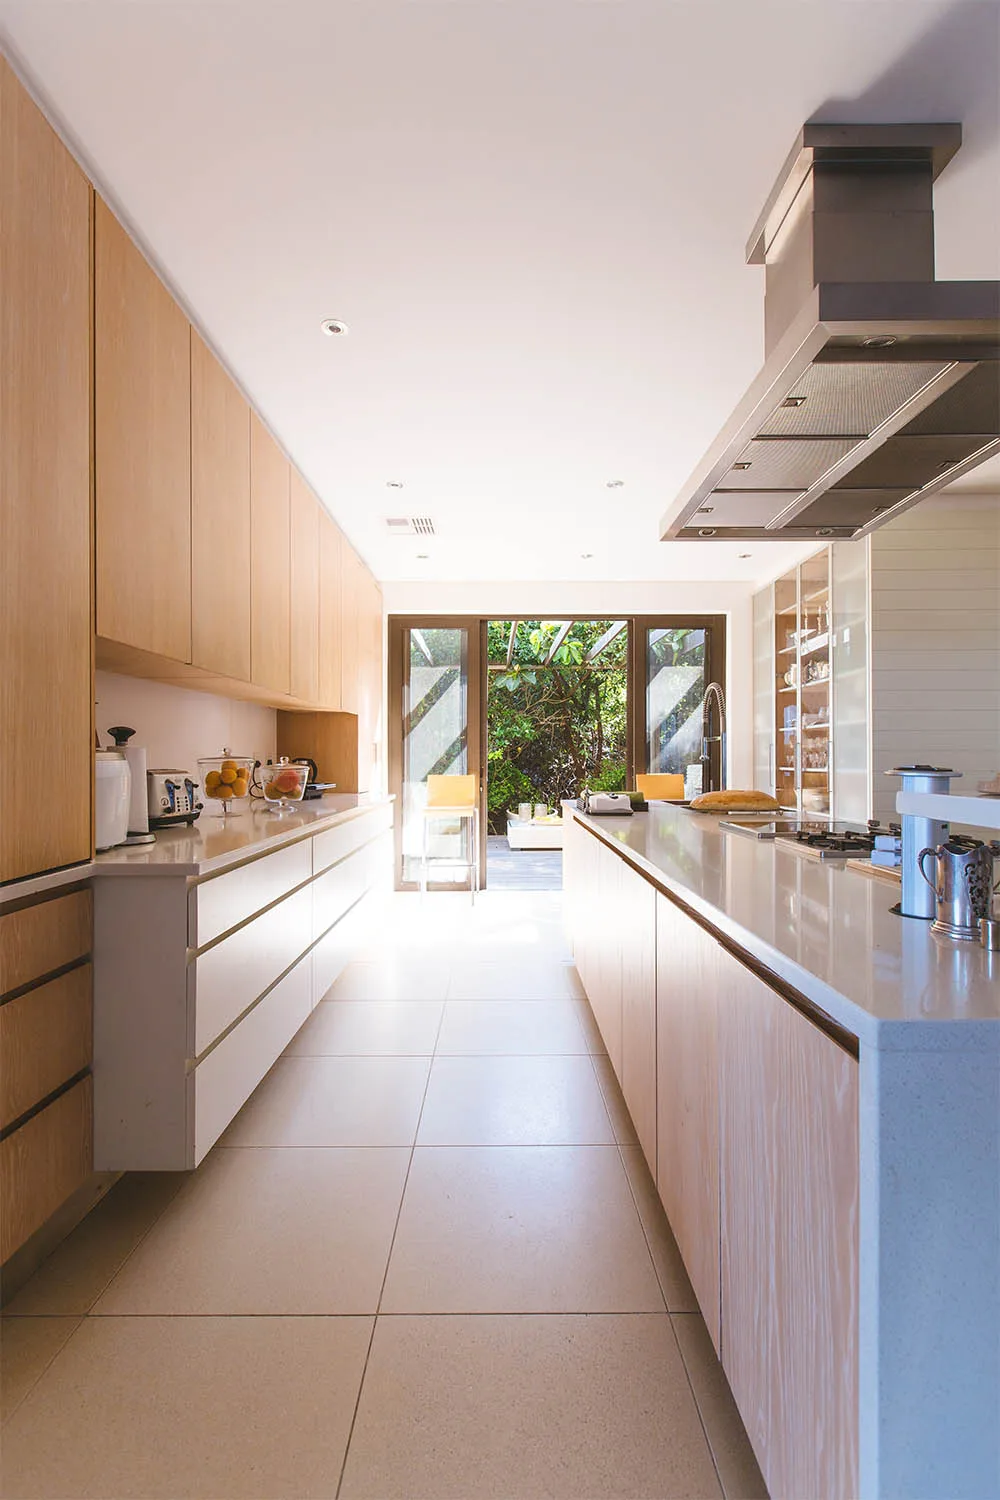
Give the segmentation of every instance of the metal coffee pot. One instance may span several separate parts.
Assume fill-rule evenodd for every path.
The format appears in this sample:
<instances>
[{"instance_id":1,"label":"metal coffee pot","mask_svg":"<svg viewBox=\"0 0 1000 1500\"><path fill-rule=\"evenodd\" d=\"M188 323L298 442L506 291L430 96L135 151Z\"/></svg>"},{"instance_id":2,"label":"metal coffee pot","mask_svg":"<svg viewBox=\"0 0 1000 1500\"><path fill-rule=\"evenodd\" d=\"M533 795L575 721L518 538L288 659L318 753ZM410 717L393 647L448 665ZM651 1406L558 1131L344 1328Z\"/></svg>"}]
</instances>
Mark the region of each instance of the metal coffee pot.
<instances>
[{"instance_id":1,"label":"metal coffee pot","mask_svg":"<svg viewBox=\"0 0 1000 1500\"><path fill-rule=\"evenodd\" d=\"M955 835L936 847L922 849L918 858L920 873L935 894L936 914L930 930L955 939L980 941L979 920L991 916L994 881L994 859L1000 852L1000 843L986 844L970 837ZM936 859L935 880L931 880L925 868L925 861L929 856Z\"/></svg>"}]
</instances>

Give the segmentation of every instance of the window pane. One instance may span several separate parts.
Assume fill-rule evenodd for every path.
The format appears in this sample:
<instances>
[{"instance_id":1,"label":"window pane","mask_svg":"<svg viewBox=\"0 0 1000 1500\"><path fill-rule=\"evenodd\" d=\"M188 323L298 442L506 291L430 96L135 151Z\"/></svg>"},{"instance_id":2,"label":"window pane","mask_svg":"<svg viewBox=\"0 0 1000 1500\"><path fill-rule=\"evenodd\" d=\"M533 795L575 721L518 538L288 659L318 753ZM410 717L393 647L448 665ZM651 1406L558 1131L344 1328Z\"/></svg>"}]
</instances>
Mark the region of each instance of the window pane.
<instances>
[{"instance_id":1,"label":"window pane","mask_svg":"<svg viewBox=\"0 0 1000 1500\"><path fill-rule=\"evenodd\" d=\"M407 633L407 676L404 684L403 785L403 880L418 880L423 844L428 775L466 774L468 770L468 710L467 677L468 631L460 628L411 628ZM428 852L433 859L467 862L468 821L450 823L441 818L432 822L428 830ZM465 879L463 872L437 868L437 879Z\"/></svg>"},{"instance_id":2,"label":"window pane","mask_svg":"<svg viewBox=\"0 0 1000 1500\"><path fill-rule=\"evenodd\" d=\"M646 645L646 722L648 727L647 766L651 773L685 773L688 766L700 766L702 747L702 700L705 687L707 631L703 628L649 628Z\"/></svg>"}]
</instances>

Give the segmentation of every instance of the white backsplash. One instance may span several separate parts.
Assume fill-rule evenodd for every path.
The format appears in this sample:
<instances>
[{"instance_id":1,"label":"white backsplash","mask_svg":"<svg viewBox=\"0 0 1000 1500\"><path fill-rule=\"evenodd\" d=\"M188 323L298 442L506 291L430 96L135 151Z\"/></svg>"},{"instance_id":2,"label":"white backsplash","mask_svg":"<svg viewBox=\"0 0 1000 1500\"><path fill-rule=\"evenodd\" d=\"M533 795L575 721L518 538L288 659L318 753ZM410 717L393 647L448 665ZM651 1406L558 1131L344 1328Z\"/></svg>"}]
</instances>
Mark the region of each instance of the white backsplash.
<instances>
[{"instance_id":1,"label":"white backsplash","mask_svg":"<svg viewBox=\"0 0 1000 1500\"><path fill-rule=\"evenodd\" d=\"M113 725L127 725L137 730L131 744L146 746L148 768L180 769L197 772L198 757L221 755L224 746L238 753L265 759L276 754L276 712L271 708L130 676L96 671L96 723L102 746L111 744L107 729Z\"/></svg>"}]
</instances>

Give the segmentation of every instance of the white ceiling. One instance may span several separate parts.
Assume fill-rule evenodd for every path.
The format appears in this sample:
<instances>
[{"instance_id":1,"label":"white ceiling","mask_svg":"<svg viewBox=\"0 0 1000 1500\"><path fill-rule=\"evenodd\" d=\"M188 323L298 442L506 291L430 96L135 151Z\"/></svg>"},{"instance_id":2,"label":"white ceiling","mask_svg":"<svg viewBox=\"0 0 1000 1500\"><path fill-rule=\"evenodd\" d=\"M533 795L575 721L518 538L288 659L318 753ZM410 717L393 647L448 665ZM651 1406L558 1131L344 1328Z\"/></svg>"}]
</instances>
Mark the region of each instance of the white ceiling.
<instances>
[{"instance_id":1,"label":"white ceiling","mask_svg":"<svg viewBox=\"0 0 1000 1500\"><path fill-rule=\"evenodd\" d=\"M1000 7L994 3L925 4L918 0L798 0L794 3L591 3L587 0L334 1L0 0L0 38L87 165L376 573L382 578L753 579L771 576L803 550L785 543L659 543L657 521L762 362L762 273L743 264L744 239L803 120L962 119L966 143L937 186L938 276L988 279L1000 276ZM387 538L386 516L431 515L439 534L429 542ZM330 315L350 323L348 338L324 338L319 323Z\"/></svg>"}]
</instances>

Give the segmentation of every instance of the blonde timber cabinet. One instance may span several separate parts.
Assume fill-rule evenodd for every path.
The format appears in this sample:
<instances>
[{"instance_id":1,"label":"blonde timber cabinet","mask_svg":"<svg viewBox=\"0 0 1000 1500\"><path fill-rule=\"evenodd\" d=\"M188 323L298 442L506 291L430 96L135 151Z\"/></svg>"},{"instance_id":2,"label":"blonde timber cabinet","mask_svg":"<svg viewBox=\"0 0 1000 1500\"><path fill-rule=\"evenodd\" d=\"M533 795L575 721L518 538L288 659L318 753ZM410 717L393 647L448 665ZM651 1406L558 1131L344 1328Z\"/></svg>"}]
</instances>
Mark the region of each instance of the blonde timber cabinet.
<instances>
[{"instance_id":1,"label":"blonde timber cabinet","mask_svg":"<svg viewBox=\"0 0 1000 1500\"><path fill-rule=\"evenodd\" d=\"M564 890L574 958L700 1305L771 1494L777 1500L849 1500L858 1494L858 1302L859 1108L857 1060L674 900L653 885L609 845L569 815L564 832ZM651 1100L655 1128L649 1141Z\"/></svg>"},{"instance_id":2,"label":"blonde timber cabinet","mask_svg":"<svg viewBox=\"0 0 1000 1500\"><path fill-rule=\"evenodd\" d=\"M328 708L340 708L342 701L342 641L341 622L342 600L342 538L339 529L324 508L319 512L319 603L318 698Z\"/></svg>"},{"instance_id":3,"label":"blonde timber cabinet","mask_svg":"<svg viewBox=\"0 0 1000 1500\"><path fill-rule=\"evenodd\" d=\"M0 882L89 859L92 854L92 648L90 372L91 368L90 253L92 198L90 184L0 56L0 220L3 224L0 276L4 306L0 337L0 563L4 604L0 626L0 760L8 778L0 825ZM23 756L42 747L45 755L45 795L23 793Z\"/></svg>"},{"instance_id":4,"label":"blonde timber cabinet","mask_svg":"<svg viewBox=\"0 0 1000 1500\"><path fill-rule=\"evenodd\" d=\"M656 1079L657 1099L657 1187L717 1353L720 1347L720 1246L718 1083L717 1025L727 968L735 963L708 934L663 895L656 894L657 1008Z\"/></svg>"},{"instance_id":5,"label":"blonde timber cabinet","mask_svg":"<svg viewBox=\"0 0 1000 1500\"><path fill-rule=\"evenodd\" d=\"M191 330L191 515L192 663L213 672L247 681L251 675L251 559L250 410L245 398L199 335Z\"/></svg>"},{"instance_id":6,"label":"blonde timber cabinet","mask_svg":"<svg viewBox=\"0 0 1000 1500\"><path fill-rule=\"evenodd\" d=\"M290 491L291 689L293 697L316 703L319 698L319 671L320 505L297 471L292 470Z\"/></svg>"},{"instance_id":7,"label":"blonde timber cabinet","mask_svg":"<svg viewBox=\"0 0 1000 1500\"><path fill-rule=\"evenodd\" d=\"M181 663L191 662L191 329L186 317L100 196L95 197L95 446L97 635Z\"/></svg>"},{"instance_id":8,"label":"blonde timber cabinet","mask_svg":"<svg viewBox=\"0 0 1000 1500\"><path fill-rule=\"evenodd\" d=\"M359 651L361 636L359 617L362 606L362 578L363 566L353 549L345 540L342 549L341 654L341 708L348 712L357 713L359 708L359 680L360 660Z\"/></svg>"},{"instance_id":9,"label":"blonde timber cabinet","mask_svg":"<svg viewBox=\"0 0 1000 1500\"><path fill-rule=\"evenodd\" d=\"M730 955L722 954L730 978L723 988L719 1083L722 1204L722 1361L772 1496L822 1496L826 1500L851 1500L858 1492L858 1068L857 1061Z\"/></svg>"},{"instance_id":10,"label":"blonde timber cabinet","mask_svg":"<svg viewBox=\"0 0 1000 1500\"><path fill-rule=\"evenodd\" d=\"M250 638L250 678L255 685L282 694L290 694L290 464L257 415L250 412L250 535L251 557L250 596L251 629Z\"/></svg>"}]
</instances>

